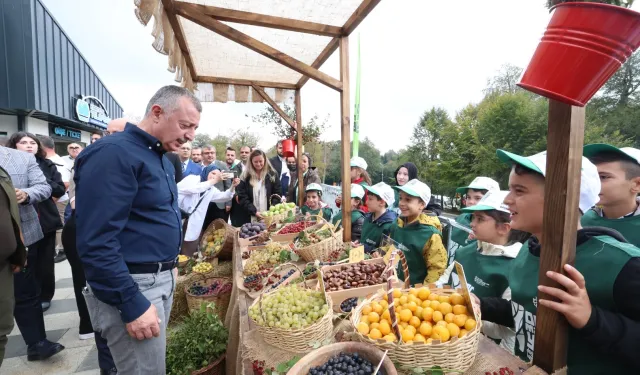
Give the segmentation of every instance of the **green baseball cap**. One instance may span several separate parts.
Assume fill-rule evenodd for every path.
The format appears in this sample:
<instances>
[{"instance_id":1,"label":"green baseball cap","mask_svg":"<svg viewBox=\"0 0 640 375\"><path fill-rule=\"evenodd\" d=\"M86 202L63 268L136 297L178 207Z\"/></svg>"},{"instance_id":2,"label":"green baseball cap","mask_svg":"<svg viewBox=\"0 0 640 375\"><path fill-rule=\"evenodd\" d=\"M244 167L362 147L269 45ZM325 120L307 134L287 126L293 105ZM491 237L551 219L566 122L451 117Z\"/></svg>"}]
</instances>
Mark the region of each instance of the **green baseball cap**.
<instances>
[{"instance_id":1,"label":"green baseball cap","mask_svg":"<svg viewBox=\"0 0 640 375\"><path fill-rule=\"evenodd\" d=\"M456 193L462 194L466 193L468 189L494 191L494 190L499 191L500 189L498 182L488 177L479 176L474 179L469 185L470 186L460 187L456 189Z\"/></svg>"},{"instance_id":2,"label":"green baseball cap","mask_svg":"<svg viewBox=\"0 0 640 375\"><path fill-rule=\"evenodd\" d=\"M583 155L588 158L592 157L600 153L605 152L611 152L616 153L633 161L640 164L640 150L630 147L618 148L614 146L606 144L592 144L584 146Z\"/></svg>"},{"instance_id":3,"label":"green baseball cap","mask_svg":"<svg viewBox=\"0 0 640 375\"><path fill-rule=\"evenodd\" d=\"M498 157L502 162L507 163L515 163L540 174L545 175L546 163L546 151L527 157L515 154L504 150L498 149L496 152Z\"/></svg>"},{"instance_id":4,"label":"green baseball cap","mask_svg":"<svg viewBox=\"0 0 640 375\"><path fill-rule=\"evenodd\" d=\"M412 196L421 198L425 204L428 204L431 198L431 191L428 185L422 182L417 179L409 180L405 185L401 186L395 186L394 189L402 191Z\"/></svg>"}]
</instances>

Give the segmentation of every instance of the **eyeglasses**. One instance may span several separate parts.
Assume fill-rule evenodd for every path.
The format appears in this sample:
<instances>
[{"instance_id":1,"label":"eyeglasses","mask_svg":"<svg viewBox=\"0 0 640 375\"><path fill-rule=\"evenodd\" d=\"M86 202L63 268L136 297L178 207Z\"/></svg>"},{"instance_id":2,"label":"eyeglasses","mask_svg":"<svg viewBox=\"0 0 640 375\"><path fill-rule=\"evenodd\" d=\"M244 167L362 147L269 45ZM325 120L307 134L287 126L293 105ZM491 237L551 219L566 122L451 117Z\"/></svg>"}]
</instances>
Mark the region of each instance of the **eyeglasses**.
<instances>
[{"instance_id":1,"label":"eyeglasses","mask_svg":"<svg viewBox=\"0 0 640 375\"><path fill-rule=\"evenodd\" d=\"M69 147L69 149L76 150L76 149L80 149L80 147Z\"/></svg>"}]
</instances>

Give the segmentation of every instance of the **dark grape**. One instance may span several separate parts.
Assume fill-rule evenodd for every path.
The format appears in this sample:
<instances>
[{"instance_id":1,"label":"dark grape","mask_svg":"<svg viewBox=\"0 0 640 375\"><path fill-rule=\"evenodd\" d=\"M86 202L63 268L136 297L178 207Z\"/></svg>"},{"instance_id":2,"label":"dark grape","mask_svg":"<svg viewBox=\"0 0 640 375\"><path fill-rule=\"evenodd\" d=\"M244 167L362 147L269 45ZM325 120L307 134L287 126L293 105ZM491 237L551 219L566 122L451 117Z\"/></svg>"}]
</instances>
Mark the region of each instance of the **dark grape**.
<instances>
[{"instance_id":1,"label":"dark grape","mask_svg":"<svg viewBox=\"0 0 640 375\"><path fill-rule=\"evenodd\" d=\"M378 363L374 364L363 358L357 353L341 353L332 357L328 361L321 365L310 369L309 374L314 375L346 374L349 375L371 375ZM385 374L381 369L378 374Z\"/></svg>"}]
</instances>

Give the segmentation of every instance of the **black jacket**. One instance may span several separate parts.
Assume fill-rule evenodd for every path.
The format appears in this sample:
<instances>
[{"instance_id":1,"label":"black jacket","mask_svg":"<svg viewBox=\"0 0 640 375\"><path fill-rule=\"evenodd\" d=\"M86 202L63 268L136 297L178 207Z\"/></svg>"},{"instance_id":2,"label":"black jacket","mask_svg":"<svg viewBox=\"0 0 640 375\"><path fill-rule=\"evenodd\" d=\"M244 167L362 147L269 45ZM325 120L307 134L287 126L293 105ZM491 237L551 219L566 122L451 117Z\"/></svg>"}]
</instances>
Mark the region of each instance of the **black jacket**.
<instances>
[{"instance_id":1,"label":"black jacket","mask_svg":"<svg viewBox=\"0 0 640 375\"><path fill-rule=\"evenodd\" d=\"M277 174L279 178L282 174L282 162L279 157L279 156L276 155L276 156L270 159L269 160L269 161L274 169L277 173Z\"/></svg>"},{"instance_id":2,"label":"black jacket","mask_svg":"<svg viewBox=\"0 0 640 375\"><path fill-rule=\"evenodd\" d=\"M50 233L62 228L63 226L56 204L52 198L60 198L65 194L66 190L60 174L58 171L55 163L48 159L44 159L37 157L36 160L45 177L47 182L52 187L52 195L46 200L35 204L34 207L37 211L40 223L43 233Z\"/></svg>"},{"instance_id":3,"label":"black jacket","mask_svg":"<svg viewBox=\"0 0 640 375\"><path fill-rule=\"evenodd\" d=\"M239 183L236 189L237 196L240 209L251 216L255 216L257 211L253 201L253 188L250 183L250 176L247 176L247 178ZM275 194L281 196L281 183L279 177L271 173L265 177L265 184L267 199L267 209L274 205L279 203L281 201L276 197L271 196Z\"/></svg>"},{"instance_id":4,"label":"black jacket","mask_svg":"<svg viewBox=\"0 0 640 375\"><path fill-rule=\"evenodd\" d=\"M618 309L618 313L602 309L596 306L592 306L592 312L589 320L585 326L578 331L584 340L600 350L604 356L615 356L635 370L640 370L640 356L638 356L638 346L640 335L640 276L640 258L634 257L627 262L618 275L613 286L613 300ZM481 299L481 314L483 319L498 324L513 328L514 324L510 301L499 298L490 297ZM605 234L612 237L621 242L627 242L621 234L608 228L590 227L577 231L577 245L584 243L594 236ZM530 240L529 252L539 258L541 246L536 238L532 236Z\"/></svg>"},{"instance_id":5,"label":"black jacket","mask_svg":"<svg viewBox=\"0 0 640 375\"><path fill-rule=\"evenodd\" d=\"M296 170L292 179L289 184L287 195L287 202L293 202L297 204L296 190L298 183L298 173ZM321 184L321 180L319 176L315 167L311 167L307 172L303 179L305 190L309 184L314 183Z\"/></svg>"},{"instance_id":6,"label":"black jacket","mask_svg":"<svg viewBox=\"0 0 640 375\"><path fill-rule=\"evenodd\" d=\"M182 170L182 164L180 160L178 155L172 152L166 152L165 155L169 161L173 164L175 171L175 177L176 183L177 183L181 181L183 177Z\"/></svg>"}]
</instances>

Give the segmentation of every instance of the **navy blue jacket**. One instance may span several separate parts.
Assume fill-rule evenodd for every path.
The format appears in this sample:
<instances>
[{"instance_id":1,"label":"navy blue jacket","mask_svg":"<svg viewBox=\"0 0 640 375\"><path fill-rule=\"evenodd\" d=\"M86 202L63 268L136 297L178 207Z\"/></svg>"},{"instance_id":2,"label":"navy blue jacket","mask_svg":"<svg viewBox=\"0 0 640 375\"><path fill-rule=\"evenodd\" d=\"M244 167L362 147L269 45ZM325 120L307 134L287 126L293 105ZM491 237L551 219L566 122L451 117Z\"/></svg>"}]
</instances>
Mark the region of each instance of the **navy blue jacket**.
<instances>
[{"instance_id":1,"label":"navy blue jacket","mask_svg":"<svg viewBox=\"0 0 640 375\"><path fill-rule=\"evenodd\" d=\"M191 175L197 175L199 176L202 172L202 167L191 160L188 160L187 163L186 168L182 173L183 178L188 176Z\"/></svg>"},{"instance_id":2,"label":"navy blue jacket","mask_svg":"<svg viewBox=\"0 0 640 375\"><path fill-rule=\"evenodd\" d=\"M167 159L160 141L136 126L127 123L124 132L109 136L87 148L79 156L75 164L77 239L77 249L83 263L87 281L96 297L101 301L119 309L123 322L128 323L138 318L149 308L150 303L139 290L129 273L127 264L152 263L171 261L177 257L181 242L181 221L174 165Z\"/></svg>"}]
</instances>

